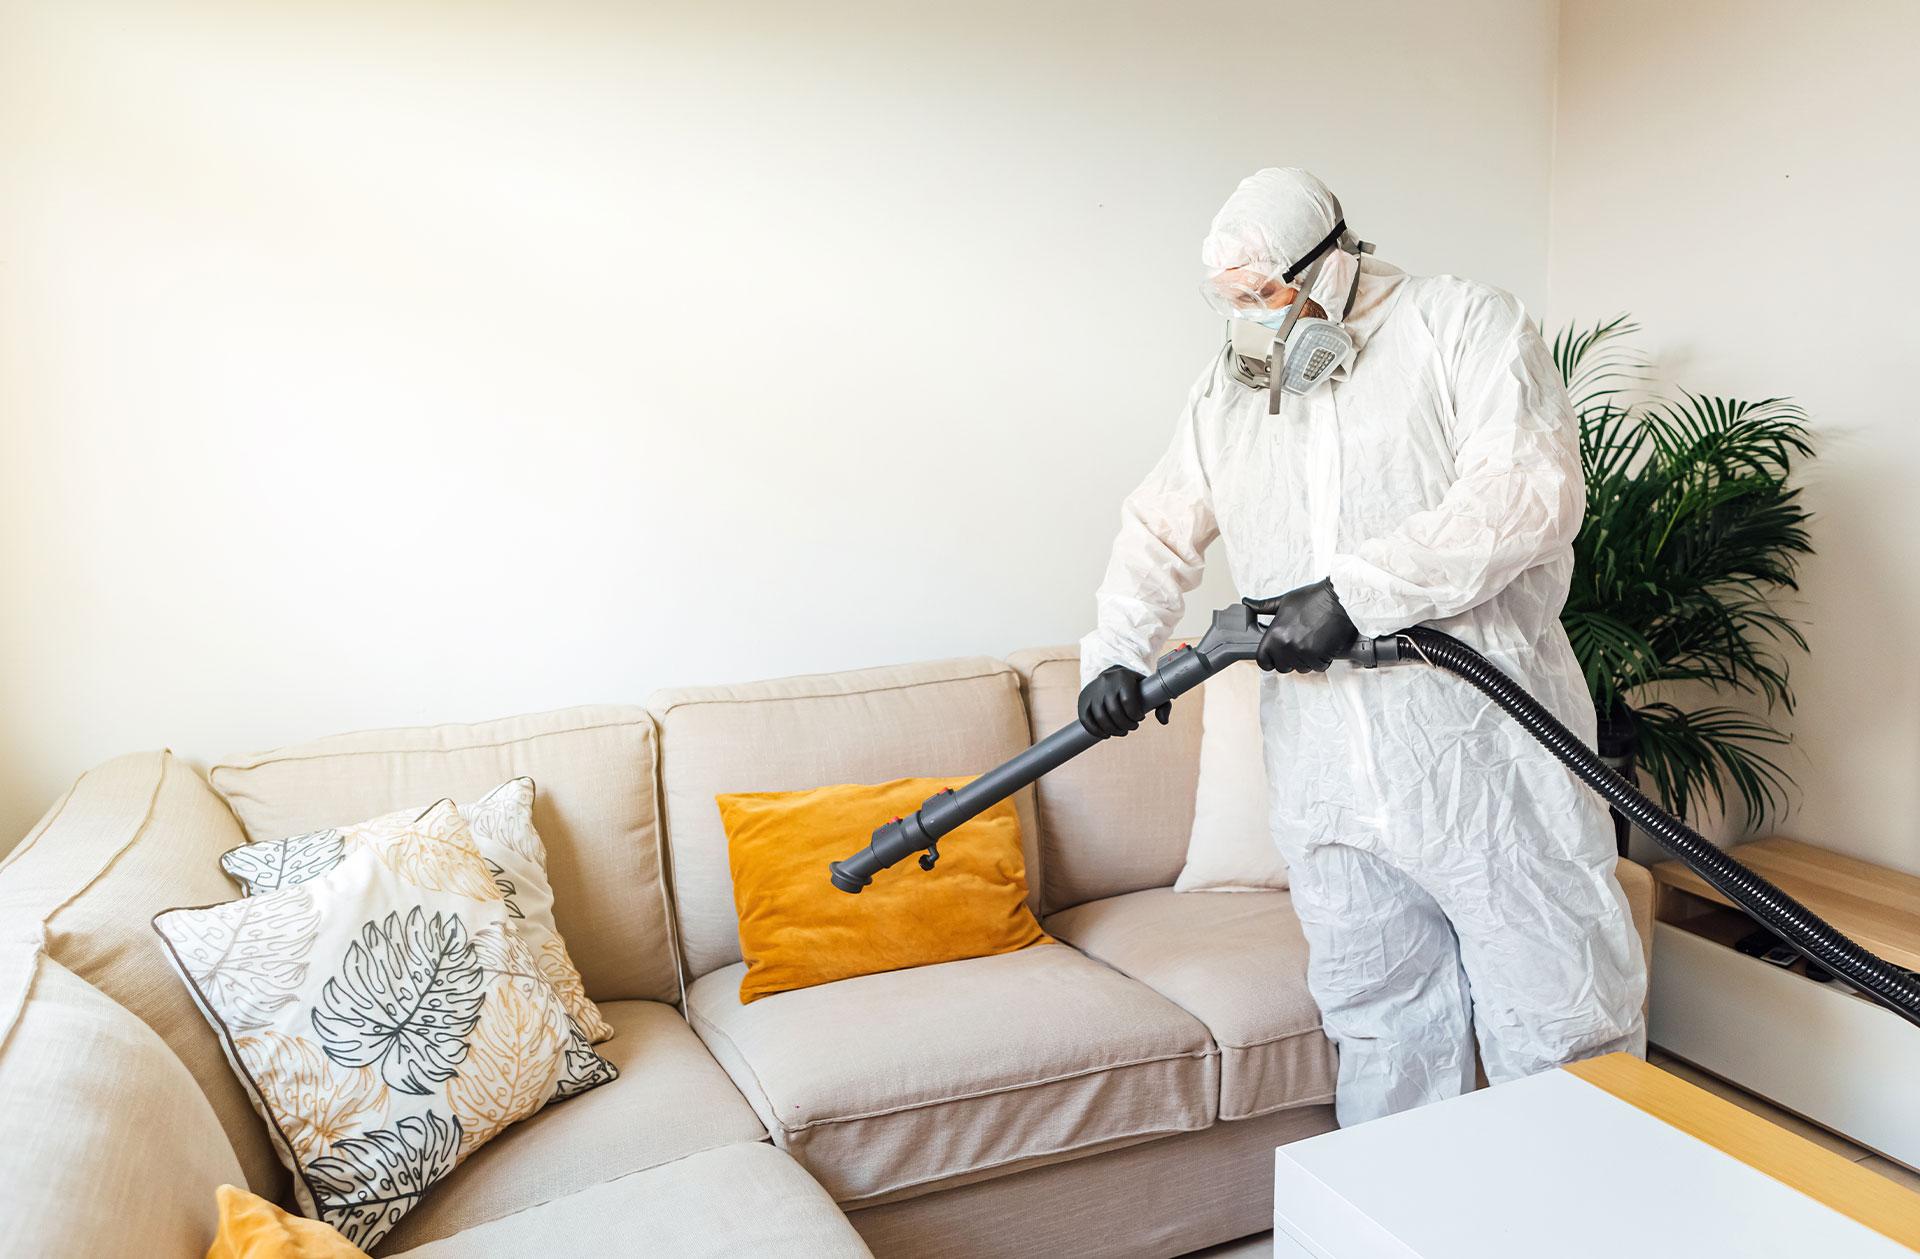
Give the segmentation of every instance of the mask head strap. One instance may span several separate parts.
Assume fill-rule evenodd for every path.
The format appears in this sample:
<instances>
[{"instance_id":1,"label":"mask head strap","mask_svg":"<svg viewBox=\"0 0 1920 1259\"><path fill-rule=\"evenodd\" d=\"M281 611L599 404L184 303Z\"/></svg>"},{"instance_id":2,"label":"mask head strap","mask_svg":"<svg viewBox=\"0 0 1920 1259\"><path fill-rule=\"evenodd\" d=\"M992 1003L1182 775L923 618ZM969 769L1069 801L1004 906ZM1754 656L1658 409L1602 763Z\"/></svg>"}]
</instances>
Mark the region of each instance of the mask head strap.
<instances>
[{"instance_id":1,"label":"mask head strap","mask_svg":"<svg viewBox=\"0 0 1920 1259\"><path fill-rule=\"evenodd\" d=\"M1335 224L1330 232L1305 255L1285 272L1281 278L1283 283L1291 285L1298 276L1330 249L1335 246L1347 228L1343 218Z\"/></svg>"},{"instance_id":2,"label":"mask head strap","mask_svg":"<svg viewBox=\"0 0 1920 1259\"><path fill-rule=\"evenodd\" d=\"M1354 273L1340 318L1343 322L1350 316L1357 296L1357 290L1361 272L1360 262L1362 257L1373 252L1374 246L1370 242L1359 241L1354 251L1355 263Z\"/></svg>"}]
</instances>

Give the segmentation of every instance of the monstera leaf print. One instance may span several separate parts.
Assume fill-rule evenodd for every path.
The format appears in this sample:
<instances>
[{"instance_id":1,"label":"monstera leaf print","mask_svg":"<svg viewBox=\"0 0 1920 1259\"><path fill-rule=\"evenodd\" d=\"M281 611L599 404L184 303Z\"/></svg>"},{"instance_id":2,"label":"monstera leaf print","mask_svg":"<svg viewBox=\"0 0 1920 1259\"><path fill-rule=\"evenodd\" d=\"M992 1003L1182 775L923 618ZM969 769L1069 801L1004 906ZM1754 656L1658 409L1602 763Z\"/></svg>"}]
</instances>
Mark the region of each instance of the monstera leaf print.
<instances>
[{"instance_id":1,"label":"monstera leaf print","mask_svg":"<svg viewBox=\"0 0 1920 1259\"><path fill-rule=\"evenodd\" d=\"M478 962L490 979L515 979L526 983L537 982L541 977L537 963L519 936L503 921L482 926L475 932L472 940Z\"/></svg>"},{"instance_id":2,"label":"monstera leaf print","mask_svg":"<svg viewBox=\"0 0 1920 1259\"><path fill-rule=\"evenodd\" d=\"M436 1181L448 1174L458 1162L463 1142L460 1121L431 1111L402 1118L395 1125L336 1142L330 1153L307 1164L303 1172L322 1219L364 1250L375 1246Z\"/></svg>"},{"instance_id":3,"label":"monstera leaf print","mask_svg":"<svg viewBox=\"0 0 1920 1259\"><path fill-rule=\"evenodd\" d=\"M561 1038L577 1034L550 991L538 996L527 994L517 983L502 983L489 994L483 1014L470 1039L466 1059L446 1086L446 1099L460 1121L467 1148L476 1149L509 1124L538 1110L552 1094L556 1075L562 1066Z\"/></svg>"},{"instance_id":4,"label":"monstera leaf print","mask_svg":"<svg viewBox=\"0 0 1920 1259\"><path fill-rule=\"evenodd\" d=\"M578 1026L570 1026L570 1037L559 1076L554 1085L551 1100L555 1101L564 1100L616 1079L619 1073L613 1064L596 1052Z\"/></svg>"},{"instance_id":5,"label":"monstera leaf print","mask_svg":"<svg viewBox=\"0 0 1920 1259\"><path fill-rule=\"evenodd\" d=\"M245 894L250 896L305 882L328 872L340 863L347 851L347 841L339 829L327 829L284 839L245 845L225 853L219 860L224 871L242 885Z\"/></svg>"},{"instance_id":6,"label":"monstera leaf print","mask_svg":"<svg viewBox=\"0 0 1920 1259\"><path fill-rule=\"evenodd\" d=\"M442 801L411 821L366 829L365 836L384 864L400 878L422 889L449 892L478 900L500 900L502 895L475 847L467 823L450 801Z\"/></svg>"},{"instance_id":7,"label":"monstera leaf print","mask_svg":"<svg viewBox=\"0 0 1920 1259\"><path fill-rule=\"evenodd\" d=\"M390 1111L389 1090L371 1068L345 1068L334 1063L310 1040L274 1030L236 1039L235 1052L277 1120L277 1126L302 1164L326 1154L335 1143L361 1131L385 1126Z\"/></svg>"},{"instance_id":8,"label":"monstera leaf print","mask_svg":"<svg viewBox=\"0 0 1920 1259\"><path fill-rule=\"evenodd\" d=\"M307 974L310 954L321 918L308 891L294 888L193 911L173 911L157 916L154 922L203 1000L232 1033L243 1033L270 1025L276 1013L292 1003Z\"/></svg>"},{"instance_id":9,"label":"monstera leaf print","mask_svg":"<svg viewBox=\"0 0 1920 1259\"><path fill-rule=\"evenodd\" d=\"M591 1041L598 1042L611 1037L613 1032L596 1006L587 996L583 982L562 941L556 936L547 936L540 943L535 957L541 974L552 986L564 1005Z\"/></svg>"},{"instance_id":10,"label":"monstera leaf print","mask_svg":"<svg viewBox=\"0 0 1920 1259\"><path fill-rule=\"evenodd\" d=\"M541 869L546 866L546 853L531 820L535 788L532 778L519 777L502 784L477 802L461 807L476 836L509 849Z\"/></svg>"},{"instance_id":11,"label":"monstera leaf print","mask_svg":"<svg viewBox=\"0 0 1920 1259\"><path fill-rule=\"evenodd\" d=\"M509 926L502 924L481 928L474 936L475 951L489 977L516 980L526 992L543 983L550 985L571 1018L592 1041L606 1040L613 1032L593 1002L588 999L577 971L573 966L562 941L550 935L541 940L536 952Z\"/></svg>"},{"instance_id":12,"label":"monstera leaf print","mask_svg":"<svg viewBox=\"0 0 1920 1259\"><path fill-rule=\"evenodd\" d=\"M344 956L340 972L326 981L310 1019L329 1058L346 1067L375 1066L388 1086L413 1095L431 1094L434 1085L451 1078L467 1052L467 1039L480 1015L485 975L462 921L452 914L427 914L417 905L404 917L390 912L381 923L367 922Z\"/></svg>"},{"instance_id":13,"label":"monstera leaf print","mask_svg":"<svg viewBox=\"0 0 1920 1259\"><path fill-rule=\"evenodd\" d=\"M524 914L514 899L517 891L516 886L500 865L488 858L483 858L496 888L504 902L510 918L524 920Z\"/></svg>"}]
</instances>

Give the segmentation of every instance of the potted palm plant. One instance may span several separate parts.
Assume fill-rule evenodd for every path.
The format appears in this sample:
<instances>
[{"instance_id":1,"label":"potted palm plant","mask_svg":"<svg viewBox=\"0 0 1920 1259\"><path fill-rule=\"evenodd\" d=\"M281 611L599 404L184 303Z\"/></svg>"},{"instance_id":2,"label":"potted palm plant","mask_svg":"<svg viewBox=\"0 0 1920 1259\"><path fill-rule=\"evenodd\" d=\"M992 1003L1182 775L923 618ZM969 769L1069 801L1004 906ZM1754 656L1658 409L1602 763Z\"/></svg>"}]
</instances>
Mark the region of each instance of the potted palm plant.
<instances>
[{"instance_id":1,"label":"potted palm plant","mask_svg":"<svg viewBox=\"0 0 1920 1259\"><path fill-rule=\"evenodd\" d=\"M1783 804L1792 780L1774 755L1788 740L1772 719L1793 707L1787 654L1807 646L1800 631L1775 603L1780 594L1796 590L1796 566L1811 550L1799 488L1792 482L1795 460L1812 456L1804 411L1784 397L1747 401L1681 392L1676 398L1644 391L1645 363L1623 343L1638 327L1621 315L1584 329L1570 325L1554 339L1553 352L1579 418L1588 497L1570 595L1561 617L1600 715L1600 751L1632 776L1636 769L1667 810L1684 817L1709 796L1724 810L1731 795L1756 819ZM1737 692L1738 704L1718 702L1712 692ZM1616 818L1623 854L1627 827Z\"/></svg>"}]
</instances>

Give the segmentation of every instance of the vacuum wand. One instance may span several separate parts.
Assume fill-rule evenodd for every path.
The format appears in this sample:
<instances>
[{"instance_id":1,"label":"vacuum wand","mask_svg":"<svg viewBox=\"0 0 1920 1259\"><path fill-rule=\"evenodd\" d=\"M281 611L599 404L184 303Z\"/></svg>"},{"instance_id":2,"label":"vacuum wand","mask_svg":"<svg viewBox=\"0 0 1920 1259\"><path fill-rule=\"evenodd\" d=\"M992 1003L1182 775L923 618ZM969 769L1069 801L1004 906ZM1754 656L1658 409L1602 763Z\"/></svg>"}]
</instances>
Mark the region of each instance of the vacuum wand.
<instances>
[{"instance_id":1,"label":"vacuum wand","mask_svg":"<svg viewBox=\"0 0 1920 1259\"><path fill-rule=\"evenodd\" d=\"M1395 635L1357 641L1341 658L1361 667L1415 659L1465 680L1504 712L1604 801L1711 885L1723 897L1815 964L1920 1027L1920 975L1885 960L1848 938L1804 904L1652 802L1628 780L1607 766L1543 705L1468 644L1427 626L1416 626ZM830 866L832 883L843 891L856 894L881 870L919 850L922 869L934 868L938 838L1101 740L1075 722L962 788L938 794L908 818L898 818L877 829L865 850ZM1151 710L1193 689L1218 670L1254 657L1274 602L1249 600L1217 612L1202 642L1173 651L1140 687L1145 706Z\"/></svg>"},{"instance_id":2,"label":"vacuum wand","mask_svg":"<svg viewBox=\"0 0 1920 1259\"><path fill-rule=\"evenodd\" d=\"M918 851L921 868L931 871L938 859L937 841L952 830L1102 741L1077 720L962 787L938 793L909 816L893 819L876 829L865 849L829 866L832 884L845 893L859 893L878 873ZM1185 694L1225 667L1254 658L1267 625L1259 618L1271 612L1271 600L1247 600L1214 613L1211 627L1197 645L1185 645L1164 657L1157 670L1140 684L1143 704L1150 711ZM1400 638L1390 636L1376 639L1361 638L1339 658L1366 669L1400 660Z\"/></svg>"}]
</instances>

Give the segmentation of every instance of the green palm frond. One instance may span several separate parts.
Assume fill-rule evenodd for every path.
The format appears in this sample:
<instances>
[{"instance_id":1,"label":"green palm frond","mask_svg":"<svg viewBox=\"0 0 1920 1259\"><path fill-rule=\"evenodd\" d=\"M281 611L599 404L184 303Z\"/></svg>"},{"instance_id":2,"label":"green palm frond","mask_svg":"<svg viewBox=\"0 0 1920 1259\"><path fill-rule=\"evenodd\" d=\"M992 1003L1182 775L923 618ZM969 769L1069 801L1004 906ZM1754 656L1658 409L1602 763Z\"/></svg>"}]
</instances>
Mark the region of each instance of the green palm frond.
<instances>
[{"instance_id":1,"label":"green palm frond","mask_svg":"<svg viewBox=\"0 0 1920 1259\"><path fill-rule=\"evenodd\" d=\"M1661 665L1653 646L1631 626L1613 617L1588 613L1568 612L1561 618L1577 659L1581 662L1588 686L1598 704L1603 696L1615 695L1614 680L1621 676L1637 676L1656 671Z\"/></svg>"},{"instance_id":2,"label":"green palm frond","mask_svg":"<svg viewBox=\"0 0 1920 1259\"><path fill-rule=\"evenodd\" d=\"M1806 433L1806 413L1787 399L1771 398L1750 402L1682 392L1683 402L1657 400L1646 404L1639 418L1664 463L1713 479L1745 473L1783 480L1796 457L1810 457L1813 452Z\"/></svg>"},{"instance_id":3,"label":"green palm frond","mask_svg":"<svg viewBox=\"0 0 1920 1259\"><path fill-rule=\"evenodd\" d=\"M1789 738L1759 719L1729 707L1710 707L1688 711L1665 701L1643 705L1634 711L1638 737L1637 764L1658 797L1677 815L1685 816L1694 805L1709 795L1724 810L1730 789L1750 817L1761 817L1785 805L1792 781L1778 763L1758 748L1785 746Z\"/></svg>"},{"instance_id":4,"label":"green palm frond","mask_svg":"<svg viewBox=\"0 0 1920 1259\"><path fill-rule=\"evenodd\" d=\"M1648 365L1644 358L1619 342L1639 331L1639 326L1623 313L1583 331L1571 325L1561 331L1552 344L1552 355L1577 410L1581 413L1635 387L1645 379Z\"/></svg>"},{"instance_id":5,"label":"green palm frond","mask_svg":"<svg viewBox=\"0 0 1920 1259\"><path fill-rule=\"evenodd\" d=\"M1636 703L1635 694L1670 683L1694 683L1754 697L1767 712L1794 707L1787 655L1806 648L1805 636L1775 601L1798 588L1798 565L1812 550L1806 510L1792 478L1797 460L1813 456L1806 412L1787 398L1741 400L1682 391L1677 397L1641 397L1646 362L1619 342L1638 328L1622 315L1583 329L1569 326L1553 339L1553 355L1578 415L1587 492L1586 516L1575 544L1576 572L1562 620L1601 712L1624 700L1639 717L1641 763L1658 795L1678 813L1710 795L1724 806L1729 791L1755 816L1782 804L1791 779L1761 749L1786 741L1765 719L1728 708L1681 709L1669 700Z\"/></svg>"}]
</instances>

